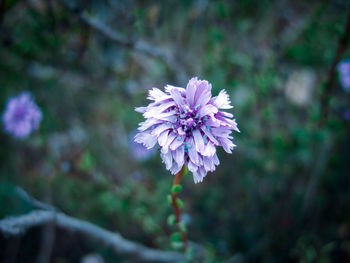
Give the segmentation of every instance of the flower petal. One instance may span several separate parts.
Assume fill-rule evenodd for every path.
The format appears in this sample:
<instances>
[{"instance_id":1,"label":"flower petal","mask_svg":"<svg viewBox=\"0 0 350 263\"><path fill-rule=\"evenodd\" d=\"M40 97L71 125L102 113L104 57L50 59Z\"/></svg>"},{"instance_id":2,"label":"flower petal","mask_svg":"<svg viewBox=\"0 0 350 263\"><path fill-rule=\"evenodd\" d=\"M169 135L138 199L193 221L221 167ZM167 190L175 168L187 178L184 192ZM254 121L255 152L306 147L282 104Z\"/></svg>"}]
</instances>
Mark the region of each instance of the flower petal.
<instances>
[{"instance_id":1,"label":"flower petal","mask_svg":"<svg viewBox=\"0 0 350 263\"><path fill-rule=\"evenodd\" d=\"M233 148L236 146L236 145L232 143L232 141L224 137L222 137L218 138L219 141L224 150L228 153L232 153Z\"/></svg>"},{"instance_id":2,"label":"flower petal","mask_svg":"<svg viewBox=\"0 0 350 263\"><path fill-rule=\"evenodd\" d=\"M176 163L174 161L170 170L171 174L175 175L176 174L182 169L182 165L180 166Z\"/></svg>"},{"instance_id":3,"label":"flower petal","mask_svg":"<svg viewBox=\"0 0 350 263\"><path fill-rule=\"evenodd\" d=\"M196 86L196 82L198 81L197 77L193 77L195 78L190 79L187 85L186 90L186 95L187 103L188 103L191 108L194 104L195 95L197 87Z\"/></svg>"},{"instance_id":4,"label":"flower petal","mask_svg":"<svg viewBox=\"0 0 350 263\"><path fill-rule=\"evenodd\" d=\"M172 97L176 103L177 105L180 109L184 109L185 103L185 101L181 94L181 93L178 89L174 88L170 90L170 93Z\"/></svg>"},{"instance_id":5,"label":"flower petal","mask_svg":"<svg viewBox=\"0 0 350 263\"><path fill-rule=\"evenodd\" d=\"M147 109L147 107L137 107L136 106L135 111L142 113L145 113Z\"/></svg>"},{"instance_id":6,"label":"flower petal","mask_svg":"<svg viewBox=\"0 0 350 263\"><path fill-rule=\"evenodd\" d=\"M161 153L161 157L163 162L165 163L167 171L168 170L170 170L172 166L173 162L173 160L172 155L170 151L169 151L165 154Z\"/></svg>"},{"instance_id":7,"label":"flower petal","mask_svg":"<svg viewBox=\"0 0 350 263\"><path fill-rule=\"evenodd\" d=\"M201 107L201 108L198 113L200 118L205 116L208 115L216 114L218 112L218 108L210 104L206 104L205 106Z\"/></svg>"},{"instance_id":8,"label":"flower petal","mask_svg":"<svg viewBox=\"0 0 350 263\"><path fill-rule=\"evenodd\" d=\"M193 136L195 144L195 145L197 152L202 152L204 148L204 141L202 136L200 130L196 129L192 131Z\"/></svg>"},{"instance_id":9,"label":"flower petal","mask_svg":"<svg viewBox=\"0 0 350 263\"><path fill-rule=\"evenodd\" d=\"M209 171L212 172L215 170L215 165L213 159L213 157L204 157L204 167L207 172Z\"/></svg>"},{"instance_id":10,"label":"flower petal","mask_svg":"<svg viewBox=\"0 0 350 263\"><path fill-rule=\"evenodd\" d=\"M199 164L200 160L199 162L199 157L198 153L195 148L194 142L192 138L189 138L186 142L187 147L188 151L188 154L191 161L195 164Z\"/></svg>"},{"instance_id":11,"label":"flower petal","mask_svg":"<svg viewBox=\"0 0 350 263\"><path fill-rule=\"evenodd\" d=\"M165 144L163 146L162 151L163 149L165 154L168 151L169 147L169 146L174 140L177 136L176 135L174 132L170 132L170 134L169 134Z\"/></svg>"},{"instance_id":12,"label":"flower petal","mask_svg":"<svg viewBox=\"0 0 350 263\"><path fill-rule=\"evenodd\" d=\"M147 98L147 99L156 101L157 102L163 101L167 99L171 98L171 96L165 93L159 89L158 88L154 88L150 90L149 89L149 94Z\"/></svg>"},{"instance_id":13,"label":"flower petal","mask_svg":"<svg viewBox=\"0 0 350 263\"><path fill-rule=\"evenodd\" d=\"M158 138L158 142L161 147L162 147L166 144L168 139L169 131L165 131L159 135Z\"/></svg>"},{"instance_id":14,"label":"flower petal","mask_svg":"<svg viewBox=\"0 0 350 263\"><path fill-rule=\"evenodd\" d=\"M184 153L184 146L182 145L181 147L177 148L178 149L172 152L172 153L174 160L177 164L178 166L182 166L183 165L185 160L184 155L185 151Z\"/></svg>"},{"instance_id":15,"label":"flower petal","mask_svg":"<svg viewBox=\"0 0 350 263\"><path fill-rule=\"evenodd\" d=\"M213 159L213 161L216 166L220 164L220 162L218 158L217 154L214 154Z\"/></svg>"},{"instance_id":16,"label":"flower petal","mask_svg":"<svg viewBox=\"0 0 350 263\"><path fill-rule=\"evenodd\" d=\"M147 121L141 122L139 125L141 126L137 129L140 131L144 131L150 128L154 125L159 124L160 124L164 121L158 119L152 118L148 119L145 120Z\"/></svg>"},{"instance_id":17,"label":"flower petal","mask_svg":"<svg viewBox=\"0 0 350 263\"><path fill-rule=\"evenodd\" d=\"M182 145L183 145L185 137L183 136L179 136L171 143L170 148L170 149L174 151L175 150Z\"/></svg>"},{"instance_id":18,"label":"flower petal","mask_svg":"<svg viewBox=\"0 0 350 263\"><path fill-rule=\"evenodd\" d=\"M152 133L152 135L156 136L160 136L160 134L167 130L169 130L172 126L172 125L168 123L163 123L165 124L162 124L153 129L151 133Z\"/></svg>"},{"instance_id":19,"label":"flower petal","mask_svg":"<svg viewBox=\"0 0 350 263\"><path fill-rule=\"evenodd\" d=\"M201 81L197 88L195 95L195 105L198 106L203 106L208 103L211 98L211 85L206 81Z\"/></svg>"},{"instance_id":20,"label":"flower petal","mask_svg":"<svg viewBox=\"0 0 350 263\"><path fill-rule=\"evenodd\" d=\"M214 145L210 142L209 141L202 152L203 157L204 156L211 157L216 153L216 149Z\"/></svg>"},{"instance_id":21,"label":"flower petal","mask_svg":"<svg viewBox=\"0 0 350 263\"><path fill-rule=\"evenodd\" d=\"M150 134L151 133L145 132L141 132L135 135L135 142L140 143L141 143L148 149L153 148L155 145L157 141L157 137Z\"/></svg>"},{"instance_id":22,"label":"flower petal","mask_svg":"<svg viewBox=\"0 0 350 263\"><path fill-rule=\"evenodd\" d=\"M198 166L196 165L191 161L188 162L188 167L189 171L191 171L193 173L197 172L198 168Z\"/></svg>"},{"instance_id":23,"label":"flower petal","mask_svg":"<svg viewBox=\"0 0 350 263\"><path fill-rule=\"evenodd\" d=\"M215 145L218 145L219 143L215 138L214 136L210 131L208 127L206 127L202 126L201 128L202 130Z\"/></svg>"},{"instance_id":24,"label":"flower petal","mask_svg":"<svg viewBox=\"0 0 350 263\"><path fill-rule=\"evenodd\" d=\"M142 115L146 118L151 118L157 116L157 114L160 114L169 108L175 105L175 102L173 101L169 101L169 102L155 106L149 107L148 110Z\"/></svg>"},{"instance_id":25,"label":"flower petal","mask_svg":"<svg viewBox=\"0 0 350 263\"><path fill-rule=\"evenodd\" d=\"M218 96L217 96L212 99L212 104L219 108L224 109L229 109L234 108L229 104L231 103L228 95L226 91L225 90L221 90Z\"/></svg>"},{"instance_id":26,"label":"flower petal","mask_svg":"<svg viewBox=\"0 0 350 263\"><path fill-rule=\"evenodd\" d=\"M193 172L193 177L195 185L196 184L200 182L202 182L203 178L201 178L200 174L197 172Z\"/></svg>"}]
</instances>

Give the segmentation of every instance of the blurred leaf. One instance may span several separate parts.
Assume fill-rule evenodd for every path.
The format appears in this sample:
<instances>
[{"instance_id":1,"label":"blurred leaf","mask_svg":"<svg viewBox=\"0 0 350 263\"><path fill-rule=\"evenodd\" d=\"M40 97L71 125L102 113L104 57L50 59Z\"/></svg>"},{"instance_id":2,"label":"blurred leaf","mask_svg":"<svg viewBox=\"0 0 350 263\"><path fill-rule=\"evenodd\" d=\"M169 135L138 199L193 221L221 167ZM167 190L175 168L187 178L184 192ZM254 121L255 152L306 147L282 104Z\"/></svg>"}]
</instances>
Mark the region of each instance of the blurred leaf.
<instances>
[{"instance_id":1,"label":"blurred leaf","mask_svg":"<svg viewBox=\"0 0 350 263\"><path fill-rule=\"evenodd\" d=\"M167 201L169 205L172 205L172 197L169 193L167 196Z\"/></svg>"},{"instance_id":2,"label":"blurred leaf","mask_svg":"<svg viewBox=\"0 0 350 263\"><path fill-rule=\"evenodd\" d=\"M182 221L179 223L179 227L182 232L187 232L187 228L185 223Z\"/></svg>"},{"instance_id":3,"label":"blurred leaf","mask_svg":"<svg viewBox=\"0 0 350 263\"><path fill-rule=\"evenodd\" d=\"M184 207L184 204L182 200L178 198L176 199L177 205L180 209Z\"/></svg>"},{"instance_id":4,"label":"blurred leaf","mask_svg":"<svg viewBox=\"0 0 350 263\"><path fill-rule=\"evenodd\" d=\"M173 242L182 242L181 239L181 234L179 232L175 232L171 234L170 240Z\"/></svg>"},{"instance_id":5,"label":"blurred leaf","mask_svg":"<svg viewBox=\"0 0 350 263\"><path fill-rule=\"evenodd\" d=\"M86 171L88 172L94 170L95 166L95 161L93 157L89 151L85 151L82 156L80 161L79 166L82 171Z\"/></svg>"},{"instance_id":6,"label":"blurred leaf","mask_svg":"<svg viewBox=\"0 0 350 263\"><path fill-rule=\"evenodd\" d=\"M176 223L176 218L174 214L172 214L168 216L167 221L168 225L170 226L174 226Z\"/></svg>"},{"instance_id":7,"label":"blurred leaf","mask_svg":"<svg viewBox=\"0 0 350 263\"><path fill-rule=\"evenodd\" d=\"M180 185L174 185L173 187L172 185L171 192L175 194L181 192L182 188L182 186Z\"/></svg>"}]
</instances>

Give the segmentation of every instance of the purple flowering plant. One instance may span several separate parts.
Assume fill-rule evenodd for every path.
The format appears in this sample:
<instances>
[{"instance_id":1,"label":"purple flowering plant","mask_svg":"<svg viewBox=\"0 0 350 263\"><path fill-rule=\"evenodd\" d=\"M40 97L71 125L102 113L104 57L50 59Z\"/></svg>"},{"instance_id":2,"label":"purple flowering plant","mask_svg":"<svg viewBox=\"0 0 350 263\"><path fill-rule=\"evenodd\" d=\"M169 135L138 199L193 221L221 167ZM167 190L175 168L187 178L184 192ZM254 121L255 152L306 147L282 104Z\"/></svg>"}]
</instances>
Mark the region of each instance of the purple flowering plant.
<instances>
[{"instance_id":1,"label":"purple flowering plant","mask_svg":"<svg viewBox=\"0 0 350 263\"><path fill-rule=\"evenodd\" d=\"M12 135L13 137L23 139L29 136L33 131L37 130L42 119L42 114L40 108L37 106L29 92L24 92L14 97L9 98L7 103L6 108L2 116L2 120L4 125L4 129L7 133Z\"/></svg>"},{"instance_id":2,"label":"purple flowering plant","mask_svg":"<svg viewBox=\"0 0 350 263\"><path fill-rule=\"evenodd\" d=\"M221 110L231 109L230 100L225 90L221 91L218 96L212 97L211 91L212 87L208 81L192 78L188 83L186 89L169 85L165 86L165 92L155 88L149 91L148 100L154 101L146 107L139 107L135 110L142 113L146 120L140 124L139 132L135 137L136 142L141 143L149 149L154 147L158 143L161 150L161 157L168 170L173 174L178 173L185 164L193 174L194 183L202 182L207 173L214 171L219 162L216 150L216 146L221 146L228 153L232 153L233 148L236 146L232 141L233 137L230 135L232 130L239 132L236 122L232 114Z\"/></svg>"},{"instance_id":3,"label":"purple flowering plant","mask_svg":"<svg viewBox=\"0 0 350 263\"><path fill-rule=\"evenodd\" d=\"M135 108L136 111L142 113L146 120L140 123L135 139L136 142L144 145L148 150L159 144L161 157L167 169L175 176L171 195L169 199L175 213L168 218L168 222L173 222L177 224L180 232L176 233L173 241L178 242L182 239L182 243L187 249L187 241L184 229L182 226L180 211L182 202L178 198L178 194L181 189L180 181L187 169L192 172L194 181L196 183L202 182L208 172L213 172L219 163L219 161L216 151L216 147L221 146L227 153L231 153L236 145L232 141L233 137L231 135L232 130L239 132L236 122L232 114L222 110L233 109L229 97L225 90L221 90L217 96L212 97L212 86L208 81L199 79L195 77L190 80L185 88L167 85L164 92L156 87L149 91L148 99L152 101L148 106Z\"/></svg>"}]
</instances>

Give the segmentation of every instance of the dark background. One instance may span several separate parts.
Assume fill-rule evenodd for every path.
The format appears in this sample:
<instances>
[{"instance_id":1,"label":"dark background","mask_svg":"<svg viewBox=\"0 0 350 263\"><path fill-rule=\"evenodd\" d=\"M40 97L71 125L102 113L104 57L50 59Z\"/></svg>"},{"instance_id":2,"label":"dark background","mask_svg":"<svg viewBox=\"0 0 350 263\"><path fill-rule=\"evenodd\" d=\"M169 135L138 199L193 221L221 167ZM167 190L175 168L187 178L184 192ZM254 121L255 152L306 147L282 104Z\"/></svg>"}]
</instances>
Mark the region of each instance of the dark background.
<instances>
[{"instance_id":1,"label":"dark background","mask_svg":"<svg viewBox=\"0 0 350 263\"><path fill-rule=\"evenodd\" d=\"M259 0L219 1L194 0L190 1L93 1L34 0L22 1L0 1L0 107L4 109L8 98L24 91L30 91L44 114L40 130L25 140L17 140L0 132L0 218L30 212L34 208L16 194L15 186L19 185L39 200L50 203L69 215L87 220L107 229L120 232L126 238L158 249L171 249L169 239L171 231L165 220L172 211L166 201L173 178L163 165L157 153L145 161L136 161L131 150L130 136L143 117L133 107L146 105L147 90L153 87L163 88L167 83L184 87L190 77L197 76L212 83L214 96L222 89L226 89L234 106L233 112L242 133L233 135L237 147L231 156L219 149L220 165L214 173L208 174L203 183L195 185L190 174L184 178L181 197L185 204L184 210L188 223L188 237L205 248L207 255L204 262L350 262L350 150L349 121L343 115L349 108L349 94L343 90L337 76L331 88L326 84L346 21L349 4L345 1L275 1ZM133 262L127 257L114 254L108 249L78 234L64 230L36 227L22 236L8 239L0 234L0 262L37 262L40 255L51 250L46 262L80 262L89 253L99 254L105 262ZM326 97L328 107L321 106L322 95ZM43 242L44 234L51 235L51 242ZM118 33L114 34L99 25L106 25ZM347 49L340 58L350 58L350 53Z\"/></svg>"}]
</instances>

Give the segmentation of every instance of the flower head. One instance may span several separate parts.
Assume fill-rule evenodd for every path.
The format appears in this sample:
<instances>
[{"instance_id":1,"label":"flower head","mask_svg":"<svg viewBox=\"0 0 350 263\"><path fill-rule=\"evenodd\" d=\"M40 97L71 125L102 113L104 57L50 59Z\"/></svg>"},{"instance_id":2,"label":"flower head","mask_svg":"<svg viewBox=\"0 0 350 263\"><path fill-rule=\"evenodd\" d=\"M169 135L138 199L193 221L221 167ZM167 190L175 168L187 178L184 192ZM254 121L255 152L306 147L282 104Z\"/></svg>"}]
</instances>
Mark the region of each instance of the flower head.
<instances>
[{"instance_id":1,"label":"flower head","mask_svg":"<svg viewBox=\"0 0 350 263\"><path fill-rule=\"evenodd\" d=\"M140 124L138 130L140 131L135 137L136 142L141 143L149 149L154 147L158 143L161 150L161 157L167 168L173 174L178 173L185 164L192 173L195 183L202 182L208 171L214 171L219 162L216 152L216 146L222 146L226 152L231 153L235 146L231 140L234 139L230 135L232 130L239 132L236 121L232 119L233 115L219 110L232 108L229 98L225 90L221 91L218 96L212 98L211 89L211 84L204 80L199 80L193 77L188 83L186 89L169 85L165 86L165 92L155 88L149 91L148 100L154 101L146 107L142 107L136 108L136 111L142 113L146 120Z\"/></svg>"},{"instance_id":2,"label":"flower head","mask_svg":"<svg viewBox=\"0 0 350 263\"><path fill-rule=\"evenodd\" d=\"M337 68L340 75L340 79L341 83L342 86L345 91L350 92L350 59L342 61L338 64Z\"/></svg>"},{"instance_id":3,"label":"flower head","mask_svg":"<svg viewBox=\"0 0 350 263\"><path fill-rule=\"evenodd\" d=\"M34 130L38 129L40 122L42 118L42 114L39 108L35 103L29 92L24 92L15 97L12 97L8 100L7 105L2 117L6 132L17 138L25 138Z\"/></svg>"},{"instance_id":4,"label":"flower head","mask_svg":"<svg viewBox=\"0 0 350 263\"><path fill-rule=\"evenodd\" d=\"M156 148L148 149L143 145L135 142L134 140L135 134L136 136L137 131L133 132L129 135L129 145L132 157L136 160L139 161L145 161L149 159L155 154L156 150Z\"/></svg>"}]
</instances>

